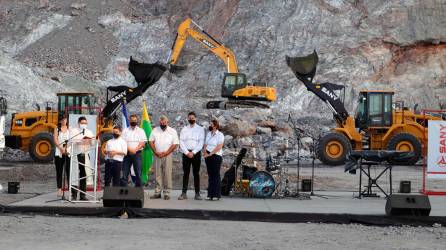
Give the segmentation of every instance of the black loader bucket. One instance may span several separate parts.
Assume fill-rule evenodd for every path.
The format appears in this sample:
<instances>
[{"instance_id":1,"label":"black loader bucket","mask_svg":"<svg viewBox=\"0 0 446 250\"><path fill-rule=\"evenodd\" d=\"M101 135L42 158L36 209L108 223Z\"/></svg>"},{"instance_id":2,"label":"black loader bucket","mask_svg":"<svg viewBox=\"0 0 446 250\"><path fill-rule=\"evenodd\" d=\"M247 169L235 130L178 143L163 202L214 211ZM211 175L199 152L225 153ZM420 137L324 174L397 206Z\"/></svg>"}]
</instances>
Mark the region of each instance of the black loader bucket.
<instances>
[{"instance_id":1,"label":"black loader bucket","mask_svg":"<svg viewBox=\"0 0 446 250\"><path fill-rule=\"evenodd\" d=\"M158 63L151 64L145 63L141 63L135 60L131 57L130 56L129 69L129 70L133 75L138 84L145 84L149 85L147 87L152 85L156 83L161 77L163 75L167 68L163 64L156 62Z\"/></svg>"},{"instance_id":2,"label":"black loader bucket","mask_svg":"<svg viewBox=\"0 0 446 250\"><path fill-rule=\"evenodd\" d=\"M138 87L133 88L126 86L109 86L107 89L107 103L102 112L103 117L107 119L112 116L124 101L128 103L144 93L148 88L156 83L161 77L167 69L167 67L160 63L149 64L145 63L141 63L137 61L130 57L129 70L132 74L138 84Z\"/></svg>"},{"instance_id":3,"label":"black loader bucket","mask_svg":"<svg viewBox=\"0 0 446 250\"><path fill-rule=\"evenodd\" d=\"M316 70L318 62L318 56L316 51L313 52L313 53L303 57L292 57L286 56L286 59L287 65L292 69L293 73L300 79L307 78L313 79L316 72Z\"/></svg>"}]
</instances>

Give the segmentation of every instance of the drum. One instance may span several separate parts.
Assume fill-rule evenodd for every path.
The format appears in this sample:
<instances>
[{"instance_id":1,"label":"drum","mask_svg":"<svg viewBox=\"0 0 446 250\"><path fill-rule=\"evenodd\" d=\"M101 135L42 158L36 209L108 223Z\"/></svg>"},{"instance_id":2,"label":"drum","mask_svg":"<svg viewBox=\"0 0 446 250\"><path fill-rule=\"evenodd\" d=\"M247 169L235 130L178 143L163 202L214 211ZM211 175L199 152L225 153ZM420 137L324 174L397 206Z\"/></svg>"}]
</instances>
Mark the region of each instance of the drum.
<instances>
[{"instance_id":1,"label":"drum","mask_svg":"<svg viewBox=\"0 0 446 250\"><path fill-rule=\"evenodd\" d=\"M258 198L262 198L271 197L274 191L275 191L276 183L272 175L269 173L265 171L256 171L252 176L250 181L249 186L252 196Z\"/></svg>"}]
</instances>

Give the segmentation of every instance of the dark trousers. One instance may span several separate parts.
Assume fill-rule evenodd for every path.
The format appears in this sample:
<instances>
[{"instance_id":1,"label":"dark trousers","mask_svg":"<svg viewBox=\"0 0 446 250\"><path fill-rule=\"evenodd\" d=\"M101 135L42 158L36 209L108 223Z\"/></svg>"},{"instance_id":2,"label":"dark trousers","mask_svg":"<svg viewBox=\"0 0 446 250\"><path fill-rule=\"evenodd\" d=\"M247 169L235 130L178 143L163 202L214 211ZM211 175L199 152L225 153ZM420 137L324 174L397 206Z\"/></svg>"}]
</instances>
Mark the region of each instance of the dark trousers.
<instances>
[{"instance_id":1,"label":"dark trousers","mask_svg":"<svg viewBox=\"0 0 446 250\"><path fill-rule=\"evenodd\" d=\"M200 192L200 174L201 156L201 152L197 152L192 158L187 157L184 153L182 158L183 172L184 172L183 179L183 185L182 192L186 194L188 187L189 177L191 165L192 165L193 170L194 182L195 192L198 193Z\"/></svg>"},{"instance_id":2,"label":"dark trousers","mask_svg":"<svg viewBox=\"0 0 446 250\"><path fill-rule=\"evenodd\" d=\"M87 181L85 177L86 177L85 162L85 157L89 157L87 153L87 155L83 154L78 154L77 157L78 161L79 173L79 180L80 178L79 184L80 182L79 188L81 191L86 192L86 185ZM72 192L75 198L77 196L77 192L75 191L73 192ZM80 197L85 197L85 195L84 193L80 193Z\"/></svg>"},{"instance_id":3,"label":"dark trousers","mask_svg":"<svg viewBox=\"0 0 446 250\"><path fill-rule=\"evenodd\" d=\"M115 160L106 160L105 165L105 186L110 186L111 181L113 186L119 186L120 184L120 175L123 163L119 161Z\"/></svg>"},{"instance_id":4,"label":"dark trousers","mask_svg":"<svg viewBox=\"0 0 446 250\"><path fill-rule=\"evenodd\" d=\"M135 154L129 154L124 157L123 168L123 175L121 179L121 186L127 186L128 184L128 177L130 173L130 169L133 164L136 179L135 184L136 188L141 186L141 151L139 151Z\"/></svg>"},{"instance_id":5,"label":"dark trousers","mask_svg":"<svg viewBox=\"0 0 446 250\"><path fill-rule=\"evenodd\" d=\"M56 176L57 188L59 189L63 188L63 178L64 178L63 174L64 166L65 168L65 175L67 180L69 180L70 172L70 157L67 156L69 155L65 155L61 156L63 157L55 156L55 161L54 159L56 170Z\"/></svg>"},{"instance_id":6,"label":"dark trousers","mask_svg":"<svg viewBox=\"0 0 446 250\"><path fill-rule=\"evenodd\" d=\"M218 155L215 154L204 159L207 167L208 177L208 197L211 198L220 198L221 196L221 187L220 170L222 162L222 157Z\"/></svg>"}]
</instances>

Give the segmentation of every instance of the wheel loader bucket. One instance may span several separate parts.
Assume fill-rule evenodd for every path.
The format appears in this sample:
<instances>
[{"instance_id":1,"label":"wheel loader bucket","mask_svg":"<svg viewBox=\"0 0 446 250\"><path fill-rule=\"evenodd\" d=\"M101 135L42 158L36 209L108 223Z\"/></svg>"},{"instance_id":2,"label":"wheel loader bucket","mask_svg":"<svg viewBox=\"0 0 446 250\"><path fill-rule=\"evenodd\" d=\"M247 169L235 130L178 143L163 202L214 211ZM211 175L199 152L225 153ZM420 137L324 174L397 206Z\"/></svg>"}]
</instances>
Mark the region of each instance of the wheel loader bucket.
<instances>
[{"instance_id":1,"label":"wheel loader bucket","mask_svg":"<svg viewBox=\"0 0 446 250\"><path fill-rule=\"evenodd\" d=\"M318 56L316 51L313 52L313 53L306 56L300 57L292 57L286 56L286 60L287 64L292 70L295 75L299 78L308 78L313 79L316 72L316 70L318 62Z\"/></svg>"},{"instance_id":2,"label":"wheel loader bucket","mask_svg":"<svg viewBox=\"0 0 446 250\"><path fill-rule=\"evenodd\" d=\"M147 84L147 88L148 87L156 83L161 77L167 69L167 67L161 63L157 62L153 64L143 63L137 61L130 57L129 67L128 68L129 70L135 78L136 82L139 84Z\"/></svg>"}]
</instances>

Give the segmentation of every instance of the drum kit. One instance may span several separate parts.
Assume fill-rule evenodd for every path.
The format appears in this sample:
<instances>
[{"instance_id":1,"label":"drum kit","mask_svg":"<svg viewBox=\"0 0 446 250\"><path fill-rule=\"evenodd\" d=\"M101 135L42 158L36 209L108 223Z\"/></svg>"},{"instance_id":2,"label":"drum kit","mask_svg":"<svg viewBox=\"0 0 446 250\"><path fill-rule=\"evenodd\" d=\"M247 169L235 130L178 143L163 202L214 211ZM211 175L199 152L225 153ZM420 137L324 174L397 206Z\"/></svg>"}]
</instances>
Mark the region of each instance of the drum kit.
<instances>
[{"instance_id":1,"label":"drum kit","mask_svg":"<svg viewBox=\"0 0 446 250\"><path fill-rule=\"evenodd\" d=\"M314 183L314 174L315 148L316 137L306 132L298 127L296 122L291 119L291 115L288 115L288 121L296 134L297 160L296 167L297 171L296 182L296 188L294 192L291 191L290 185L289 164L285 164L289 166L281 165L281 159L288 163L291 161L286 152L294 147L289 147L288 139L286 140L285 155L273 157L270 152L267 158L265 170L259 170L256 163L257 159L255 153L255 151L258 146L252 145L247 146L248 148L252 148L253 156L251 159L245 159L254 161L254 167L249 167L241 163L245 155L240 159L239 164L235 165L235 177L233 193L236 194L246 195L250 197L263 198L272 197L276 198L291 197L302 199L309 199L310 195L299 192L300 166L300 148L302 145L301 138L308 137L312 139L312 144L310 147L312 158L312 163L311 186ZM311 188L311 195L314 195L313 190L313 185Z\"/></svg>"},{"instance_id":2,"label":"drum kit","mask_svg":"<svg viewBox=\"0 0 446 250\"><path fill-rule=\"evenodd\" d=\"M274 198L286 197L290 197L297 195L292 193L290 187L290 180L288 171L288 167L281 166L280 159L274 158L269 154L266 164L265 170L259 170L256 166L252 167L240 164L240 166L236 168L235 175L235 180L233 192L235 194L247 195L248 197L263 198L276 197ZM245 160L257 160L253 158L249 158Z\"/></svg>"}]
</instances>

